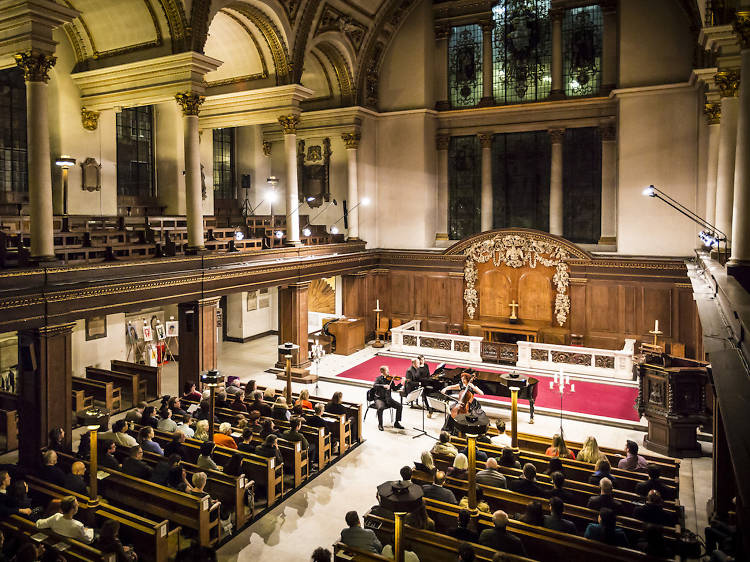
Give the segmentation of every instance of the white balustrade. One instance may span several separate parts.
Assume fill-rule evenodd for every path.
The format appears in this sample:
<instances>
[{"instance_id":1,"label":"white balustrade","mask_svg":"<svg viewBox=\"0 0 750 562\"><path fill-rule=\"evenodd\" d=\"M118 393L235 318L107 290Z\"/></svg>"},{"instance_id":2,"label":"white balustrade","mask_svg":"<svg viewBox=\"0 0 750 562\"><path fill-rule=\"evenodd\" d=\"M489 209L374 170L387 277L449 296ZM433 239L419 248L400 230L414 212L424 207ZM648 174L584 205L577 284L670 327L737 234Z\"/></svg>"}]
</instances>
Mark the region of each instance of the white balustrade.
<instances>
[{"instance_id":1,"label":"white balustrade","mask_svg":"<svg viewBox=\"0 0 750 562\"><path fill-rule=\"evenodd\" d=\"M459 361L481 362L481 343L483 338L479 336L470 336L432 332L420 330L421 320L413 320L391 329L391 339L390 351L414 354L420 354Z\"/></svg>"},{"instance_id":2,"label":"white balustrade","mask_svg":"<svg viewBox=\"0 0 750 562\"><path fill-rule=\"evenodd\" d=\"M624 348L620 350L613 350L518 341L518 358L515 366L523 368L536 368L556 371L562 368L566 373L575 374L595 375L626 380L634 380L633 369L634 339L626 339Z\"/></svg>"}]
</instances>

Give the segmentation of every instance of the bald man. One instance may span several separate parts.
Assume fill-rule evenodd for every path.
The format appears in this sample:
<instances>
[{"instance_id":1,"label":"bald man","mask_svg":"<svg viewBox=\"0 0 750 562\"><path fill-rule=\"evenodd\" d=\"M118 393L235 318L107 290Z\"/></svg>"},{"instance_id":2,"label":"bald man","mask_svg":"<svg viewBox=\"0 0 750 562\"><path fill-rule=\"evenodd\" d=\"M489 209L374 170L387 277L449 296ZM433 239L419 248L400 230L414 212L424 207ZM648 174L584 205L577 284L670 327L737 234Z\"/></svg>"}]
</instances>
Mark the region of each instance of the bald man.
<instances>
[{"instance_id":1,"label":"bald man","mask_svg":"<svg viewBox=\"0 0 750 562\"><path fill-rule=\"evenodd\" d=\"M485 486L489 486L503 489L507 488L507 484L505 476L499 471L499 467L496 458L489 458L486 462L485 469L478 472L477 471L476 478L477 483Z\"/></svg>"},{"instance_id":2,"label":"bald man","mask_svg":"<svg viewBox=\"0 0 750 562\"><path fill-rule=\"evenodd\" d=\"M587 507L598 512L604 507L611 509L618 515L623 514L623 504L614 498L613 493L613 486L612 481L608 478L602 478L600 481L600 495L591 497L588 502Z\"/></svg>"},{"instance_id":3,"label":"bald man","mask_svg":"<svg viewBox=\"0 0 750 562\"><path fill-rule=\"evenodd\" d=\"M479 539L479 544L501 551L522 556L526 555L525 549L520 538L507 532L508 517L505 511L499 510L493 513L494 529L486 529L481 532Z\"/></svg>"},{"instance_id":4,"label":"bald man","mask_svg":"<svg viewBox=\"0 0 750 562\"><path fill-rule=\"evenodd\" d=\"M88 489L84 479L85 473L85 466L83 462L77 461L71 465L71 472L65 475L64 487L68 490L82 495L88 495Z\"/></svg>"}]
</instances>

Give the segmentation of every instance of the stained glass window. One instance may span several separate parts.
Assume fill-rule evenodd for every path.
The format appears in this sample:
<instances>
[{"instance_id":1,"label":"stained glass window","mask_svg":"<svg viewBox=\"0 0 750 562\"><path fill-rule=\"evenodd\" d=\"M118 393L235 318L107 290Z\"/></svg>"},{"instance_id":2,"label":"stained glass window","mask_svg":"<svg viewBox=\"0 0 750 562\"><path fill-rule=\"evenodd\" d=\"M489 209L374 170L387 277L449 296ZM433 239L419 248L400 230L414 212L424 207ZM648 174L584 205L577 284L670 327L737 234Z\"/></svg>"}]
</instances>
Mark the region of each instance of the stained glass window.
<instances>
[{"instance_id":1,"label":"stained glass window","mask_svg":"<svg viewBox=\"0 0 750 562\"><path fill-rule=\"evenodd\" d=\"M565 238L574 242L596 244L600 239L601 216L601 141L600 132L597 127L587 127L585 128L568 128L565 132L563 151L563 233Z\"/></svg>"},{"instance_id":2,"label":"stained glass window","mask_svg":"<svg viewBox=\"0 0 750 562\"><path fill-rule=\"evenodd\" d=\"M17 68L0 71L0 194L19 193L24 193L28 192L27 171L27 140L26 117L26 89L22 70Z\"/></svg>"},{"instance_id":3,"label":"stained glass window","mask_svg":"<svg viewBox=\"0 0 750 562\"><path fill-rule=\"evenodd\" d=\"M493 91L496 103L505 104L540 101L549 96L551 85L551 36L549 12L550 0L504 0L493 8L494 25L492 42L493 48Z\"/></svg>"},{"instance_id":4,"label":"stained glass window","mask_svg":"<svg viewBox=\"0 0 750 562\"><path fill-rule=\"evenodd\" d=\"M481 228L481 152L477 135L451 137L449 148L449 199L448 203L449 215L449 238L456 240L461 239L479 232Z\"/></svg>"},{"instance_id":5,"label":"stained glass window","mask_svg":"<svg viewBox=\"0 0 750 562\"><path fill-rule=\"evenodd\" d=\"M493 218L494 228L520 227L548 231L549 227L550 146L550 138L546 130L520 133L507 133L494 135L492 149L493 205Z\"/></svg>"},{"instance_id":6,"label":"stained glass window","mask_svg":"<svg viewBox=\"0 0 750 562\"><path fill-rule=\"evenodd\" d=\"M603 23L601 7L597 5L566 9L563 21L563 80L565 92L568 97L590 96L598 94L601 84L602 45Z\"/></svg>"},{"instance_id":7,"label":"stained glass window","mask_svg":"<svg viewBox=\"0 0 750 562\"><path fill-rule=\"evenodd\" d=\"M122 109L116 116L117 156L117 189L118 195L148 198L155 196L154 190L153 125L153 114L152 105Z\"/></svg>"},{"instance_id":8,"label":"stained glass window","mask_svg":"<svg viewBox=\"0 0 750 562\"><path fill-rule=\"evenodd\" d=\"M480 26L476 24L452 27L449 43L449 78L450 100L452 108L475 107L481 99L483 87L482 58L482 31Z\"/></svg>"},{"instance_id":9,"label":"stained glass window","mask_svg":"<svg viewBox=\"0 0 750 562\"><path fill-rule=\"evenodd\" d=\"M213 129L213 178L215 197L221 199L236 199L235 192L234 151L234 128Z\"/></svg>"}]
</instances>

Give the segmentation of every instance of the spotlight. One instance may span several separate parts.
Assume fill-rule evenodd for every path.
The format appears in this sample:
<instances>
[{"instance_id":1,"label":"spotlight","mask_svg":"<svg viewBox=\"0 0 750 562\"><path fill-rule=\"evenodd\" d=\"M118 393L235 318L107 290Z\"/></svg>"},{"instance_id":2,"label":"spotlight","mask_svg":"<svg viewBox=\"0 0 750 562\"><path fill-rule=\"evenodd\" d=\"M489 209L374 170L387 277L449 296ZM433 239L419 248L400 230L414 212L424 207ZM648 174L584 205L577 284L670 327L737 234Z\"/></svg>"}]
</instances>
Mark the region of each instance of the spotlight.
<instances>
[{"instance_id":1,"label":"spotlight","mask_svg":"<svg viewBox=\"0 0 750 562\"><path fill-rule=\"evenodd\" d=\"M643 190L642 195L651 197L655 197L656 193L655 192L655 188L652 184Z\"/></svg>"},{"instance_id":2,"label":"spotlight","mask_svg":"<svg viewBox=\"0 0 750 562\"><path fill-rule=\"evenodd\" d=\"M306 227L302 230L302 234L305 236L310 236L311 234L311 232L310 228Z\"/></svg>"},{"instance_id":3,"label":"spotlight","mask_svg":"<svg viewBox=\"0 0 750 562\"><path fill-rule=\"evenodd\" d=\"M361 204L364 206L369 206L371 202L370 198L368 197L363 197L361 200Z\"/></svg>"},{"instance_id":4,"label":"spotlight","mask_svg":"<svg viewBox=\"0 0 750 562\"><path fill-rule=\"evenodd\" d=\"M338 234L339 230L337 226L333 225L332 225L330 229L331 234Z\"/></svg>"},{"instance_id":5,"label":"spotlight","mask_svg":"<svg viewBox=\"0 0 750 562\"><path fill-rule=\"evenodd\" d=\"M310 196L309 195L306 199L307 202L311 202L315 200L316 198L317 197Z\"/></svg>"},{"instance_id":6,"label":"spotlight","mask_svg":"<svg viewBox=\"0 0 750 562\"><path fill-rule=\"evenodd\" d=\"M270 191L267 191L265 196L266 200L270 202L271 203L275 203L276 202L278 198L278 194L274 191L272 190L268 190Z\"/></svg>"},{"instance_id":7,"label":"spotlight","mask_svg":"<svg viewBox=\"0 0 750 562\"><path fill-rule=\"evenodd\" d=\"M57 166L67 169L75 166L76 162L74 158L67 156L62 156L55 162Z\"/></svg>"},{"instance_id":8,"label":"spotlight","mask_svg":"<svg viewBox=\"0 0 750 562\"><path fill-rule=\"evenodd\" d=\"M275 232L275 235L278 240L279 239L283 238L283 232L280 230L279 230Z\"/></svg>"},{"instance_id":9,"label":"spotlight","mask_svg":"<svg viewBox=\"0 0 750 562\"><path fill-rule=\"evenodd\" d=\"M244 234L240 231L235 231L234 235L234 239L238 241L240 241L244 239Z\"/></svg>"}]
</instances>

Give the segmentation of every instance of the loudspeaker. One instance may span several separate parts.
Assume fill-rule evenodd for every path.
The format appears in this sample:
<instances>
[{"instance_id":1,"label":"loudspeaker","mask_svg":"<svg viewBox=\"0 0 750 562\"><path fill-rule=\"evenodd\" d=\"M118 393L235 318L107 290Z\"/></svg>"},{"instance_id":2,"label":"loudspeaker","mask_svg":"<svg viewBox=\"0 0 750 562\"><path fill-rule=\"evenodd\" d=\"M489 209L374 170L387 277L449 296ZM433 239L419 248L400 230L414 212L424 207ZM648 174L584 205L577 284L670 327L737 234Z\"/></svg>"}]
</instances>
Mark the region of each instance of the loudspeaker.
<instances>
[{"instance_id":1,"label":"loudspeaker","mask_svg":"<svg viewBox=\"0 0 750 562\"><path fill-rule=\"evenodd\" d=\"M343 208L344 228L348 230L348 209L347 200L343 200L342 202Z\"/></svg>"},{"instance_id":2,"label":"loudspeaker","mask_svg":"<svg viewBox=\"0 0 750 562\"><path fill-rule=\"evenodd\" d=\"M250 189L251 185L251 178L250 174L242 174L241 177L241 188L244 189Z\"/></svg>"}]
</instances>

